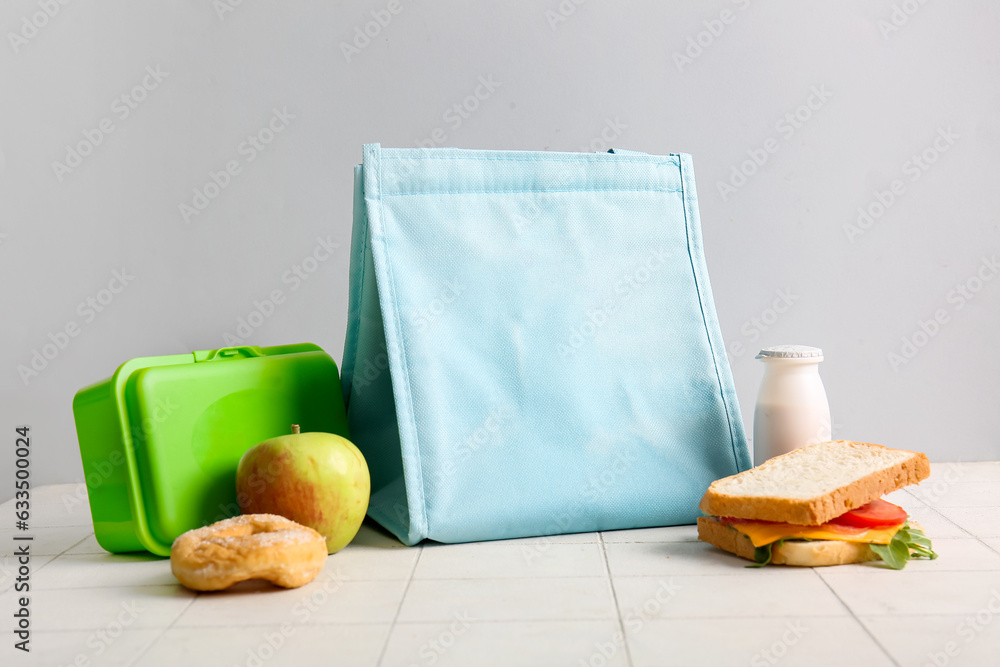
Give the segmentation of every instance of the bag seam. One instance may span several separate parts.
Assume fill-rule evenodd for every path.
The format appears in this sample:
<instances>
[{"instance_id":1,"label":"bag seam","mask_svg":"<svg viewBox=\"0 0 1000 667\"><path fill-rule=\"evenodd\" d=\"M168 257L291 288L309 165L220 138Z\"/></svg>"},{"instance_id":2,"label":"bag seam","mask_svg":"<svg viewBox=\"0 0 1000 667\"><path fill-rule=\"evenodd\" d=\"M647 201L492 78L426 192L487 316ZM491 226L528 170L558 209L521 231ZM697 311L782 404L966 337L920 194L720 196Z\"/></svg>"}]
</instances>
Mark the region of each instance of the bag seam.
<instances>
[{"instance_id":1,"label":"bag seam","mask_svg":"<svg viewBox=\"0 0 1000 667\"><path fill-rule=\"evenodd\" d=\"M358 283L357 316L354 328L354 341L353 360L350 391L349 395L345 403L349 404L354 388L354 371L357 365L358 349L361 325L361 317L363 310L364 281L366 269L366 258L369 247L369 224L364 194L364 172L362 166L361 175L361 187L362 223L360 231L362 235L362 246L360 256L360 272Z\"/></svg>"},{"instance_id":2,"label":"bag seam","mask_svg":"<svg viewBox=\"0 0 1000 667\"><path fill-rule=\"evenodd\" d=\"M385 264L388 276L391 303L400 356L400 366L402 371L407 392L407 413L409 420L409 425L412 431L416 468L414 475L419 488L414 490L419 496L422 511L420 523L417 527L422 538L428 537L426 497L424 491L423 472L419 446L419 437L416 426L416 420L413 411L413 389L408 370L408 366L401 326L401 320L396 312L396 288L392 264L389 260L389 252L387 235L385 225L384 191L381 185L383 178L382 161L384 157L380 149L379 154L378 179L380 184L378 199L380 218L383 224L382 244L385 252ZM412 521L407 535L412 535ZM401 457L403 443L401 437ZM405 484L405 466L404 468L404 488ZM383 330L385 325L383 317Z\"/></svg>"},{"instance_id":3,"label":"bag seam","mask_svg":"<svg viewBox=\"0 0 1000 667\"><path fill-rule=\"evenodd\" d=\"M411 542L408 530L404 529L402 523L398 521L389 513L384 511L379 507L369 508L367 515L395 534L399 540L408 546L411 546L417 542Z\"/></svg>"},{"instance_id":4,"label":"bag seam","mask_svg":"<svg viewBox=\"0 0 1000 667\"><path fill-rule=\"evenodd\" d=\"M611 161L608 155L614 155L614 161L621 161L639 163L651 163L655 160L662 161L665 156L676 166L680 166L679 157L674 155L660 156L646 154L642 155L611 154L605 153L579 153L563 157L549 156L527 157L513 157L501 156L491 157L487 155L451 156L424 154L417 156L380 156L382 160L409 160L413 161L436 160L460 160L530 162L579 162L582 158L589 162L596 162L600 160Z\"/></svg>"},{"instance_id":5,"label":"bag seam","mask_svg":"<svg viewBox=\"0 0 1000 667\"><path fill-rule=\"evenodd\" d=\"M542 193L602 192L650 192L683 193L683 188L676 189L628 188L580 188L576 189L518 189L496 190L429 191L384 193L384 197L422 195L497 194Z\"/></svg>"},{"instance_id":6,"label":"bag seam","mask_svg":"<svg viewBox=\"0 0 1000 667\"><path fill-rule=\"evenodd\" d=\"M736 468L740 470L740 463L736 448L735 435L732 416L730 412L730 406L727 397L717 356L705 310L705 304L701 285L698 278L698 272L696 268L692 248L691 223L692 216L688 214L690 207L686 193L683 199L683 207L685 219L685 228L687 240L689 259L696 288L707 340L711 352L721 399L725 410L730 438L730 446ZM683 165L680 166L682 190L684 186L686 173Z\"/></svg>"}]
</instances>

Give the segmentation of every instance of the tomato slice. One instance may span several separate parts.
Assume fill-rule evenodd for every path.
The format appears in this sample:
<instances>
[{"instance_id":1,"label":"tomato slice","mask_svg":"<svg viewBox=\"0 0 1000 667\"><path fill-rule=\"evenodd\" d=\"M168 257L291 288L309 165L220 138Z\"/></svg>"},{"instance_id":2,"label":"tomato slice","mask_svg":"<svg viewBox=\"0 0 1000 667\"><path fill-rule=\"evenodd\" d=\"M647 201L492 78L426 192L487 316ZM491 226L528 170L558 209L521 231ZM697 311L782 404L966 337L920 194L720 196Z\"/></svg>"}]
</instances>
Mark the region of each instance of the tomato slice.
<instances>
[{"instance_id":1,"label":"tomato slice","mask_svg":"<svg viewBox=\"0 0 1000 667\"><path fill-rule=\"evenodd\" d=\"M867 504L852 510L830 521L830 523L859 527L880 527L897 525L905 522L907 518L907 513L903 508L881 499L877 499Z\"/></svg>"}]
</instances>

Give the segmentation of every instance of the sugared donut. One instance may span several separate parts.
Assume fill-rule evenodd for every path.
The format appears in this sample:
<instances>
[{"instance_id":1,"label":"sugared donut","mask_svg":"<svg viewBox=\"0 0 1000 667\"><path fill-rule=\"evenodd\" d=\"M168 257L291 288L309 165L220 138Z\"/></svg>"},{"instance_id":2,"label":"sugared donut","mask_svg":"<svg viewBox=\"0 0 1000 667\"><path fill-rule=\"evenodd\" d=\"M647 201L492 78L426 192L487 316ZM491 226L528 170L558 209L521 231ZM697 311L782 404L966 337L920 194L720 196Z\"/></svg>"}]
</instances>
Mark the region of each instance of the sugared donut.
<instances>
[{"instance_id":1,"label":"sugared donut","mask_svg":"<svg viewBox=\"0 0 1000 667\"><path fill-rule=\"evenodd\" d=\"M317 531L280 516L269 514L252 514L238 516L187 532L178 537L172 545L170 558L172 572L183 585L193 590L204 591L221 590L241 581L252 579L263 579L286 588L295 588L312 581L324 566L328 555L325 538Z\"/></svg>"}]
</instances>

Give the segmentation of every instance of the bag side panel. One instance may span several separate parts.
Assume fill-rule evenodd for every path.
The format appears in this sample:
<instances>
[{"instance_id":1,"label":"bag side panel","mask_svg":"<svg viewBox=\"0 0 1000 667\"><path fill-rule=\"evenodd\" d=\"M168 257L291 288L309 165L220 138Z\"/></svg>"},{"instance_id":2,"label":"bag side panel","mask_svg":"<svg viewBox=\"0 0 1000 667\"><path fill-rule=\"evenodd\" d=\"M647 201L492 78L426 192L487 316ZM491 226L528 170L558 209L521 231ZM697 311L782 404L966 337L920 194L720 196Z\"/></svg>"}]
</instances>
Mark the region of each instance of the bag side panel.
<instances>
[{"instance_id":1,"label":"bag side panel","mask_svg":"<svg viewBox=\"0 0 1000 667\"><path fill-rule=\"evenodd\" d=\"M365 456L371 476L372 488L368 514L406 543L410 532L409 518L400 451L400 441L383 327L372 257L363 187L363 170L360 165L355 171L354 223L352 233L349 309L342 377L342 382L350 431L354 442Z\"/></svg>"},{"instance_id":2,"label":"bag side panel","mask_svg":"<svg viewBox=\"0 0 1000 667\"><path fill-rule=\"evenodd\" d=\"M382 452L385 456L394 455L392 463L394 477L385 488L386 498L374 498L372 516L392 530L384 518L390 511L401 517L405 511L407 519L405 534L396 533L405 544L415 544L428 536L420 449L417 442L410 372L401 331L397 289L394 272L401 268L389 260L394 255L383 232L385 216L383 192L386 177L383 171L382 151L378 143L364 146L363 163L365 211L368 224L366 257L370 257L372 262L366 264L366 273L372 277L365 280L374 297L369 299L366 292L362 313L379 322L381 349L375 366L387 366L387 371L379 374L379 400L385 413L382 421L388 421L388 413L392 413L392 426L383 425L384 432L376 437L375 441L388 443L391 431L394 453L387 444ZM380 413L376 409L370 416L374 428ZM400 174L394 173L391 177L393 184L399 180Z\"/></svg>"},{"instance_id":3,"label":"bag side panel","mask_svg":"<svg viewBox=\"0 0 1000 667\"><path fill-rule=\"evenodd\" d=\"M353 217L350 256L349 279L348 311L344 350L341 368L341 381L345 404L349 405L353 375L357 354L357 341L361 322L360 313L364 275L367 228L363 188L363 165L356 165L354 172Z\"/></svg>"},{"instance_id":4,"label":"bag side panel","mask_svg":"<svg viewBox=\"0 0 1000 667\"><path fill-rule=\"evenodd\" d=\"M684 154L679 156L683 191L683 199L687 218L689 255L701 305L705 329L717 375L723 404L729 429L732 454L737 470L741 472L752 467L752 460L744 429L736 390L714 302L704 250L694 174L693 161L690 155Z\"/></svg>"}]
</instances>

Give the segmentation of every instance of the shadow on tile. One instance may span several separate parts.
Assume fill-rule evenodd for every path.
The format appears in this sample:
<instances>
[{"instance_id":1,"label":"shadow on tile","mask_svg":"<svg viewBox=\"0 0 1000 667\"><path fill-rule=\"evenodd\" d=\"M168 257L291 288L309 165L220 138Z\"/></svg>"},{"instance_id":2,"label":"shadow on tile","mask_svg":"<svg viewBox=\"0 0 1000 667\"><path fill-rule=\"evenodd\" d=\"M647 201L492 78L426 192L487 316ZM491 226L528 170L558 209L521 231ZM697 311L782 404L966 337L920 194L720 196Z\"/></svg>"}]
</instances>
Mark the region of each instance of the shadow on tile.
<instances>
[{"instance_id":1,"label":"shadow on tile","mask_svg":"<svg viewBox=\"0 0 1000 667\"><path fill-rule=\"evenodd\" d=\"M352 546L358 546L382 548L406 548L406 546L387 530L371 519L366 517L358 533L350 544Z\"/></svg>"}]
</instances>

